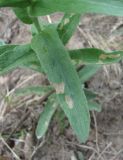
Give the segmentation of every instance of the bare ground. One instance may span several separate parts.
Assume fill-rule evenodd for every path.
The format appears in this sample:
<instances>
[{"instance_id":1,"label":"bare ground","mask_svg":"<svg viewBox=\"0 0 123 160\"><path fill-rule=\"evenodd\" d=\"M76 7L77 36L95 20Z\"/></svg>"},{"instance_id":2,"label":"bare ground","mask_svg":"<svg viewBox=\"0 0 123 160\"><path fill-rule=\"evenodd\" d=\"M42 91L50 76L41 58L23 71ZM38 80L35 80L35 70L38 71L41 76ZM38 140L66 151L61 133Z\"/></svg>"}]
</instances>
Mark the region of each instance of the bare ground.
<instances>
[{"instance_id":1,"label":"bare ground","mask_svg":"<svg viewBox=\"0 0 123 160\"><path fill-rule=\"evenodd\" d=\"M45 137L39 141L36 138L34 132L39 114L43 109L43 105L40 105L40 101L41 97L39 96L32 95L24 97L18 97L14 94L14 90L17 88L30 85L42 85L47 83L46 77L30 70L18 69L0 78L0 113L1 117L0 122L0 130L1 134L0 143L0 160L12 160L17 159L30 160L28 159L37 160L83 160L83 154L86 160L123 160L123 84L123 64L121 61L119 64L104 66L88 83L88 87L93 90L99 93L98 100L102 105L102 112L100 113L91 112L91 117L92 121L91 125L90 136L86 144L80 144L76 139L68 123L67 119L62 120L62 123L59 122L57 112ZM93 47L109 50L123 49L123 18L118 18L109 16L97 15L89 15L82 16L81 22L78 27L76 33L72 38L67 46L70 48ZM25 43L30 41L31 35L29 31L30 27L17 20L12 12L8 9L2 9L0 12L0 38L4 40L7 43ZM59 20L62 14L51 15L52 22ZM6 95L10 95L6 100Z\"/></svg>"}]
</instances>

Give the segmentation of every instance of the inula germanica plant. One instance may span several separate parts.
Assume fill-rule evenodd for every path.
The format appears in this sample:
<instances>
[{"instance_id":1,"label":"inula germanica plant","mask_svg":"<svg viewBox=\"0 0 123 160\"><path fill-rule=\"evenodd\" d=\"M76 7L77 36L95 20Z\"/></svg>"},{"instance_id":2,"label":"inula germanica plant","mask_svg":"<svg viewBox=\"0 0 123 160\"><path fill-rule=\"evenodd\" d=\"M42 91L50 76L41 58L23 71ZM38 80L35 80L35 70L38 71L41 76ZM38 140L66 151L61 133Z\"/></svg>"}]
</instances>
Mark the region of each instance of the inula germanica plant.
<instances>
[{"instance_id":1,"label":"inula germanica plant","mask_svg":"<svg viewBox=\"0 0 123 160\"><path fill-rule=\"evenodd\" d=\"M80 142L84 142L88 139L90 124L90 118L89 111L92 110L100 111L100 105L93 101L96 95L92 92L84 88L84 82L99 69L101 65L106 64L115 63L121 60L123 55L123 51L115 51L109 52L94 48L82 48L75 50L68 50L65 46L70 39L74 32L79 22L81 14L90 13L95 13L111 15L118 16L123 16L123 0L0 0L0 7L11 7L14 12L19 19L25 23L33 26L32 33L32 40L28 44L22 45L0 45L0 75L4 74L18 67L25 67L30 68L36 71L47 75L48 80L50 85L46 86L41 86L26 88L22 89L20 92L24 94L29 92L47 96L44 109L40 116L36 131L37 138L41 138L46 132L51 119L56 110L60 107L64 112L69 121L71 126L73 130ZM49 15L56 12L60 12L64 13L62 20L57 24L44 24L38 21L39 16ZM81 64L85 67L77 68L77 64Z\"/></svg>"}]
</instances>

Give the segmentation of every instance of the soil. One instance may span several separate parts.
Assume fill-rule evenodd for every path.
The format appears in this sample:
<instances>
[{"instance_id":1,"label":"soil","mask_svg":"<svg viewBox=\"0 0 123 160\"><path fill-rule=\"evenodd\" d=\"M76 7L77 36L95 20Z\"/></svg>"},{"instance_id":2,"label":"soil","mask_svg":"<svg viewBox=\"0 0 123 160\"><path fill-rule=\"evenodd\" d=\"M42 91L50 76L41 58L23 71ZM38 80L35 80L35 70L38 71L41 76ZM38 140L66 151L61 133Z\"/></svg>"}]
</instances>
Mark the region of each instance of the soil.
<instances>
[{"instance_id":1,"label":"soil","mask_svg":"<svg viewBox=\"0 0 123 160\"><path fill-rule=\"evenodd\" d=\"M42 85L48 83L46 78L42 73L42 75L28 69L17 69L0 78L0 131L1 135L0 142L0 160L12 160L16 159L31 160L84 160L123 160L123 63L122 61L117 64L110 65L102 67L95 76L92 77L87 83L88 88L98 93L97 99L102 106L102 111L99 113L91 112L91 120L92 118L89 140L84 144L80 144L77 140L70 127L67 119L63 119L61 123L59 122L57 112L53 119L46 135L43 139L37 140L34 133L38 118L43 109L44 105L40 105L40 96L31 95L27 96L19 97L14 94L13 93L16 88L33 85ZM88 14L83 16L75 34L71 39L67 47L71 48L90 47L94 47L104 49L110 51L110 50L123 49L123 18L119 18L110 16ZM4 40L8 44L23 44L31 41L30 26L25 25L16 18L11 10L6 8L0 10L0 39ZM58 21L63 15L59 13L51 16L52 23ZM20 120L25 115L24 123L19 124ZM15 132L11 135L12 131L16 128ZM7 100L5 95L9 95ZM47 20L46 16L43 20ZM12 94L8 94L11 92L12 90ZM8 136L9 140L7 142Z\"/></svg>"}]
</instances>

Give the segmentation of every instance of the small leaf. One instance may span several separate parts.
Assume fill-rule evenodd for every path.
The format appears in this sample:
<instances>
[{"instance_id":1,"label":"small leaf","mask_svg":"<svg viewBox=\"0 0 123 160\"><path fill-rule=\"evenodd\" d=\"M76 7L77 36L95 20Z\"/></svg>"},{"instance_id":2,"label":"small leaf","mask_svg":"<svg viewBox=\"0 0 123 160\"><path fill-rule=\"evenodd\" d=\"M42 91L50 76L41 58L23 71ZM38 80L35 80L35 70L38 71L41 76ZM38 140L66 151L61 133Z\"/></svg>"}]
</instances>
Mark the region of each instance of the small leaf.
<instances>
[{"instance_id":1,"label":"small leaf","mask_svg":"<svg viewBox=\"0 0 123 160\"><path fill-rule=\"evenodd\" d=\"M84 88L84 91L86 96L89 101L95 99L96 98L98 94L94 92L91 91L91 90Z\"/></svg>"},{"instance_id":2,"label":"small leaf","mask_svg":"<svg viewBox=\"0 0 123 160\"><path fill-rule=\"evenodd\" d=\"M23 7L21 8L29 6L30 2L27 0L0 0L0 7Z\"/></svg>"},{"instance_id":3,"label":"small leaf","mask_svg":"<svg viewBox=\"0 0 123 160\"><path fill-rule=\"evenodd\" d=\"M44 71L47 75L49 80L54 87L56 91L58 99L59 102L61 107L64 111L72 127L78 138L81 142L85 142L87 140L89 132L90 125L90 121L89 110L87 105L87 101L83 90L81 90L81 84L79 78L75 69L72 63L68 53L62 43L56 30L56 28L49 26L51 27L46 27L41 33L35 36L34 37L32 41L32 48L36 53L42 66Z\"/></svg>"},{"instance_id":4,"label":"small leaf","mask_svg":"<svg viewBox=\"0 0 123 160\"><path fill-rule=\"evenodd\" d=\"M52 100L54 99L49 98L49 99L45 106L43 111L40 115L40 116L36 130L36 135L38 139L42 138L46 132L50 123L52 117L55 112L58 105Z\"/></svg>"},{"instance_id":5,"label":"small leaf","mask_svg":"<svg viewBox=\"0 0 123 160\"><path fill-rule=\"evenodd\" d=\"M31 86L29 87L21 88L16 90L15 93L15 94L19 96L23 96L33 94L42 96L47 92L52 90L53 88L49 86Z\"/></svg>"},{"instance_id":6,"label":"small leaf","mask_svg":"<svg viewBox=\"0 0 123 160\"><path fill-rule=\"evenodd\" d=\"M32 19L28 14L27 8L13 8L13 10L17 17L23 22L27 24L32 24L33 23Z\"/></svg>"},{"instance_id":7,"label":"small leaf","mask_svg":"<svg viewBox=\"0 0 123 160\"><path fill-rule=\"evenodd\" d=\"M93 101L88 101L88 106L90 111L94 111L101 112L102 108L101 105Z\"/></svg>"},{"instance_id":8,"label":"small leaf","mask_svg":"<svg viewBox=\"0 0 123 160\"><path fill-rule=\"evenodd\" d=\"M35 53L34 52L30 47L30 45L22 45L18 46L14 45L3 45L5 46L0 46L0 74L2 74L7 73L7 72L12 70L18 67L26 67L36 70L40 72L42 72L40 64L37 58Z\"/></svg>"},{"instance_id":9,"label":"small leaf","mask_svg":"<svg viewBox=\"0 0 123 160\"><path fill-rule=\"evenodd\" d=\"M65 14L63 18L58 26L57 30L61 40L62 40L63 44L66 44L69 40L75 31L76 28L79 22L81 16L78 14Z\"/></svg>"},{"instance_id":10,"label":"small leaf","mask_svg":"<svg viewBox=\"0 0 123 160\"><path fill-rule=\"evenodd\" d=\"M100 104L96 102L95 101L94 99L96 98L98 94L94 92L90 91L92 90L84 89L85 93L88 103L89 110L91 111L96 110L94 111L100 112L102 108Z\"/></svg>"},{"instance_id":11,"label":"small leaf","mask_svg":"<svg viewBox=\"0 0 123 160\"><path fill-rule=\"evenodd\" d=\"M119 16L123 16L123 1L121 0L110 0L110 2L109 4L109 0L37 0L33 2L32 3L30 9L30 13L32 16L36 16L47 15L56 12L74 13L80 13L78 14L87 13L98 13L112 15Z\"/></svg>"},{"instance_id":12,"label":"small leaf","mask_svg":"<svg viewBox=\"0 0 123 160\"><path fill-rule=\"evenodd\" d=\"M87 81L93 76L101 69L102 65L98 65L92 64L94 65L89 65L83 66L85 67L81 69L78 73L81 83L85 83Z\"/></svg>"},{"instance_id":13,"label":"small leaf","mask_svg":"<svg viewBox=\"0 0 123 160\"><path fill-rule=\"evenodd\" d=\"M74 59L82 61L83 64L106 64L115 63L119 61L123 58L123 51L117 51L107 52L99 49L93 48L87 48L83 49L73 50L69 51L70 52L70 56L73 60Z\"/></svg>"}]
</instances>

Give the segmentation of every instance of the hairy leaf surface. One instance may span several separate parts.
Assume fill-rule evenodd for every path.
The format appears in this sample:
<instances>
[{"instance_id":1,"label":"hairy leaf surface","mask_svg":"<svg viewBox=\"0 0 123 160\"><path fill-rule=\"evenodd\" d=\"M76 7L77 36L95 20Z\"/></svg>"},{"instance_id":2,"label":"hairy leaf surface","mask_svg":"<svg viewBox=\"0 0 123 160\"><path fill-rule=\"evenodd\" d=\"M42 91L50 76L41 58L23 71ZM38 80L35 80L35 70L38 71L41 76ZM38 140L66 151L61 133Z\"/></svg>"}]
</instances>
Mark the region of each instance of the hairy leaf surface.
<instances>
[{"instance_id":1,"label":"hairy leaf surface","mask_svg":"<svg viewBox=\"0 0 123 160\"><path fill-rule=\"evenodd\" d=\"M87 105L87 101L83 90L81 90L81 84L78 77L77 73L71 62L68 52L65 49L63 45L55 28L53 27L49 27L45 29L41 32L41 33L35 36L32 41L32 49L36 52L42 66L44 70L47 75L49 80L56 90L56 92L58 95L58 99L61 106L65 113L68 118L71 125L79 139L84 142L87 140L89 132L90 120L89 114L89 110Z\"/></svg>"}]
</instances>

